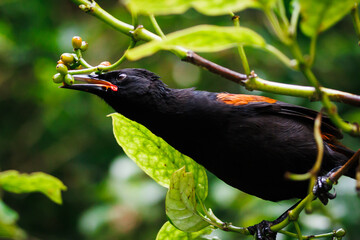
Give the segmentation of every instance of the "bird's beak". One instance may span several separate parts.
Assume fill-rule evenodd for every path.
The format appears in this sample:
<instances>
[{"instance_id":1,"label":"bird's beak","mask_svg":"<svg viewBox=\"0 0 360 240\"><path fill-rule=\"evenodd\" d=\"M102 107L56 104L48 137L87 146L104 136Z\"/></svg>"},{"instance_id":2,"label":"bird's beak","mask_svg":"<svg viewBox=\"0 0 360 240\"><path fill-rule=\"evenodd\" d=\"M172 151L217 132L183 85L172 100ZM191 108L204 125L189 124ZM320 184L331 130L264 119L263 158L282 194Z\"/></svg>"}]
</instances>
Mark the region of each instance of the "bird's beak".
<instances>
[{"instance_id":1,"label":"bird's beak","mask_svg":"<svg viewBox=\"0 0 360 240\"><path fill-rule=\"evenodd\" d=\"M95 76L89 75L73 75L74 79L75 79L75 83L71 85L64 85L60 87L63 88L78 90L93 93L97 93L111 91L116 91L118 90L117 86L108 81L100 79L96 74Z\"/></svg>"}]
</instances>

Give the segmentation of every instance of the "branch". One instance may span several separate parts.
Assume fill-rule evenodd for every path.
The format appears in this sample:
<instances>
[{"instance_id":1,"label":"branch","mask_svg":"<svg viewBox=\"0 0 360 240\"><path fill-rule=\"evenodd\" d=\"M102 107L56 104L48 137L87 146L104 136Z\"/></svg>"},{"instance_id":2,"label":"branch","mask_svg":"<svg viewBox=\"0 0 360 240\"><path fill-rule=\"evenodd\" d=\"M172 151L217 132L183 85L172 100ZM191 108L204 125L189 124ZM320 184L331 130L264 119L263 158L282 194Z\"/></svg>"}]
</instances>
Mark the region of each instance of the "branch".
<instances>
[{"instance_id":1,"label":"branch","mask_svg":"<svg viewBox=\"0 0 360 240\"><path fill-rule=\"evenodd\" d=\"M256 77L253 75L249 77L248 76L219 65L199 56L195 53L183 48L179 47L171 51L184 61L203 67L210 71L236 83L243 85L249 90L259 90L279 94L307 98L313 101L317 101L321 99L316 91L314 87L285 84L269 81ZM71 0L75 3L85 12L96 17L117 30L118 31L127 35L136 40L150 41L153 40L161 40L161 37L147 30L142 26L135 27L117 19L101 8L95 1L83 0ZM330 100L344 103L360 107L360 96L358 95L332 89L325 88L321 87L321 92L326 93Z\"/></svg>"}]
</instances>

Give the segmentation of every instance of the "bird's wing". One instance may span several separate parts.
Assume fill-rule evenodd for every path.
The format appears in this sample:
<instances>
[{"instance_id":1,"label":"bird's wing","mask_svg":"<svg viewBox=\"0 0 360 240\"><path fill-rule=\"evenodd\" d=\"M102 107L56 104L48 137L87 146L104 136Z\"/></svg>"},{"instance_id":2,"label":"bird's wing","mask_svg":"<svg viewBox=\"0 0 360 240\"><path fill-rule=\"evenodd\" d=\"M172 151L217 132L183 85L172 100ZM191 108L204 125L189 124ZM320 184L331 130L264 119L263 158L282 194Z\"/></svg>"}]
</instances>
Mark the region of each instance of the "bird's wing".
<instances>
[{"instance_id":1,"label":"bird's wing","mask_svg":"<svg viewBox=\"0 0 360 240\"><path fill-rule=\"evenodd\" d=\"M291 116L295 116L299 118L308 119L312 121L314 121L318 114L318 112L311 109L310 109L303 107L282 102L276 102L281 106L281 110L278 113ZM329 117L323 114L322 118L322 122L321 122L323 135L333 136L338 139L342 139L343 137L342 133L341 132L331 121Z\"/></svg>"},{"instance_id":2,"label":"bird's wing","mask_svg":"<svg viewBox=\"0 0 360 240\"><path fill-rule=\"evenodd\" d=\"M277 114L287 116L297 121L310 122L308 123L312 124L317 116L318 112L307 108L278 101L267 97L251 95L240 94L219 93L217 96L217 100L226 104L237 106L241 106L245 107L252 112L264 114L264 113ZM322 127L321 127L323 139L326 142L331 146L344 148L337 140L343 138L341 131L331 122L330 118L323 114L322 121Z\"/></svg>"}]
</instances>

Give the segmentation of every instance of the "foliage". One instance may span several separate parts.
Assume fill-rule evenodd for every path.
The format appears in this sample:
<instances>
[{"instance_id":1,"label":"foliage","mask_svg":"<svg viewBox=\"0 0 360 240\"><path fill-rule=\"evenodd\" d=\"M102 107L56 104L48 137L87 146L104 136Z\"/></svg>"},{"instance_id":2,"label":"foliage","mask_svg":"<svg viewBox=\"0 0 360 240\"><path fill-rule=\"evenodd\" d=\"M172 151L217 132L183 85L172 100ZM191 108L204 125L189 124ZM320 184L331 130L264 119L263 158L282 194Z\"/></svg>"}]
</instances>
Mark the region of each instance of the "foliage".
<instances>
[{"instance_id":1,"label":"foliage","mask_svg":"<svg viewBox=\"0 0 360 240\"><path fill-rule=\"evenodd\" d=\"M204 168L188 157L182 154L170 146L162 139L156 136L143 126L135 122L128 119L120 114L117 113L109 115L113 118L113 127L114 135L118 143L124 150L127 155L136 162L139 167L141 168L158 183L163 186L169 188L170 184L170 178L176 170L184 166L193 174L194 186L199 197L203 200L206 198L208 189L207 176Z\"/></svg>"},{"instance_id":2,"label":"foliage","mask_svg":"<svg viewBox=\"0 0 360 240\"><path fill-rule=\"evenodd\" d=\"M62 190L66 190L66 186L58 179L50 175L40 172L29 174L21 174L15 170L7 170L9 171L0 172L0 187L5 190L11 192L18 193L41 192L53 201L58 204L62 204L61 193ZM17 213L6 205L4 202L0 200L0 238L25 239L26 235L16 224L16 222L19 218Z\"/></svg>"}]
</instances>

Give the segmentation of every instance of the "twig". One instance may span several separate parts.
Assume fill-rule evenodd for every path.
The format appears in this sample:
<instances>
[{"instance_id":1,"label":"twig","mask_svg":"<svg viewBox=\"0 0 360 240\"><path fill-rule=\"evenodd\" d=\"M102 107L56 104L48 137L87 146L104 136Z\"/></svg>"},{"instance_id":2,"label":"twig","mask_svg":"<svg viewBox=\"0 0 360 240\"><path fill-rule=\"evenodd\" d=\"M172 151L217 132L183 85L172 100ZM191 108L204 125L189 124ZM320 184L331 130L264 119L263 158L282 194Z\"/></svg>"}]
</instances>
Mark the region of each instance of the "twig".
<instances>
[{"instance_id":1,"label":"twig","mask_svg":"<svg viewBox=\"0 0 360 240\"><path fill-rule=\"evenodd\" d=\"M165 35L158 24L158 22L157 22L155 17L153 14L149 16L151 22L156 32L160 37L161 35L161 38L165 38Z\"/></svg>"},{"instance_id":2,"label":"twig","mask_svg":"<svg viewBox=\"0 0 360 240\"><path fill-rule=\"evenodd\" d=\"M360 148L342 167L335 172L330 175L329 179L334 183L336 183L340 177L346 173L356 162L359 162L360 158Z\"/></svg>"},{"instance_id":3,"label":"twig","mask_svg":"<svg viewBox=\"0 0 360 240\"><path fill-rule=\"evenodd\" d=\"M192 63L193 64L204 68L212 72L230 80L236 83L243 85L245 80L249 80L247 75L236 72L224 67L210 61L206 59L191 51L188 51L186 59L182 59L183 61Z\"/></svg>"},{"instance_id":4,"label":"twig","mask_svg":"<svg viewBox=\"0 0 360 240\"><path fill-rule=\"evenodd\" d=\"M244 47L242 45L238 44L238 50L239 56L240 56L244 71L246 75L250 75L250 69L249 65L245 52ZM241 18L237 15L233 15L235 14L231 13L232 19L235 27L240 27L240 22L239 18Z\"/></svg>"},{"instance_id":5,"label":"twig","mask_svg":"<svg viewBox=\"0 0 360 240\"><path fill-rule=\"evenodd\" d=\"M297 29L298 21L300 13L300 4L296 1L294 1L293 4L294 4L294 8L292 14L290 22L290 25L288 30L289 34L290 37L294 39L296 38Z\"/></svg>"},{"instance_id":6,"label":"twig","mask_svg":"<svg viewBox=\"0 0 360 240\"><path fill-rule=\"evenodd\" d=\"M353 20L353 23L355 30L356 33L358 38L360 41L360 23L359 14L358 3L355 3L351 11L351 15ZM360 42L359 40L359 44L360 44Z\"/></svg>"}]
</instances>

